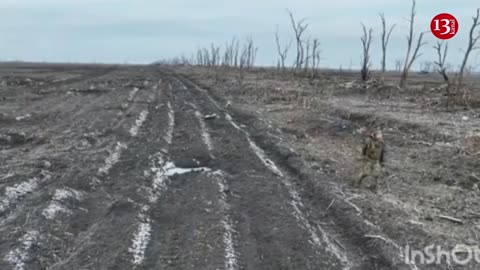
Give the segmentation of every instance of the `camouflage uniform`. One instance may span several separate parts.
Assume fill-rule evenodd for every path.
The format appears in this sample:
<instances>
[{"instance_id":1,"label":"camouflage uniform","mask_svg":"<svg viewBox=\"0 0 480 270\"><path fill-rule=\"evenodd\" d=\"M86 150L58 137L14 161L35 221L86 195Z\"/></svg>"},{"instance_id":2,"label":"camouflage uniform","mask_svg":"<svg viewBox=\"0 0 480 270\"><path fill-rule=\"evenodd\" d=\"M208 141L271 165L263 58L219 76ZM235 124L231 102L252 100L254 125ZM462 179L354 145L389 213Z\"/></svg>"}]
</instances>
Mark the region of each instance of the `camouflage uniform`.
<instances>
[{"instance_id":1,"label":"camouflage uniform","mask_svg":"<svg viewBox=\"0 0 480 270\"><path fill-rule=\"evenodd\" d=\"M369 137L365 141L362 150L361 167L361 171L356 180L355 183L356 186L360 186L365 178L369 176L373 177L375 181L374 189L376 190L378 186L378 179L382 176L383 172L384 143L382 140L375 140Z\"/></svg>"}]
</instances>

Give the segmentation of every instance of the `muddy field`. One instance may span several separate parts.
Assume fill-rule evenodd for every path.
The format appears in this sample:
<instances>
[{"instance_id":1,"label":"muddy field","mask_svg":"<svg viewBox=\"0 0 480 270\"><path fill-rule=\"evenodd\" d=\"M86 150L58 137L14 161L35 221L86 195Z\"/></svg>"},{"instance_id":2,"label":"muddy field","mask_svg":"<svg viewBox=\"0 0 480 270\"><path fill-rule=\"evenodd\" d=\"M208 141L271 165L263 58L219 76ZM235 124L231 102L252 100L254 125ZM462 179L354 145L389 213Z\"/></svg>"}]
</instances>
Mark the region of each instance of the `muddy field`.
<instances>
[{"instance_id":1,"label":"muddy field","mask_svg":"<svg viewBox=\"0 0 480 270\"><path fill-rule=\"evenodd\" d=\"M471 108L445 112L437 78L416 76L408 91L399 91L393 86L373 86L364 93L356 89L352 74L324 74L314 80L266 71L240 72L236 70L215 71L203 69L142 66L2 64L0 70L0 269L26 270L31 269L273 269L449 269L448 263L425 265L406 258L405 248L420 249L433 244L449 249L458 244L477 245L480 233L479 190L480 177L479 154L480 111ZM383 129L388 148L385 173L377 194L366 188L352 188L349 184L357 169L358 147L363 129L373 127ZM455 269L478 269L478 264L472 263L466 266L450 265Z\"/></svg>"},{"instance_id":2,"label":"muddy field","mask_svg":"<svg viewBox=\"0 0 480 270\"><path fill-rule=\"evenodd\" d=\"M422 249L430 245L437 245L450 252L457 244L478 245L480 229L479 195L480 173L479 159L480 149L480 110L470 107L458 106L446 112L444 91L439 76L414 74L407 89L401 90L396 86L400 77L395 74L387 74L384 85L376 81L369 84L366 91L358 81L358 74L345 72L324 72L314 79L278 73L272 70L261 70L246 72L242 75L236 70L216 70L183 68L181 73L193 80L225 103L228 107L251 115L268 127L264 132L265 136L287 143L301 158L311 172L299 185L314 201L314 208L322 211L330 205L322 192L325 186L329 186L333 205L340 202L349 204L351 209L345 209L344 215L358 215L362 222L371 226L361 233L365 233L362 241L368 242L371 235L382 236L374 243L402 251L407 245L412 249ZM377 194L367 188L359 189L350 187L351 180L358 175L359 148L364 131L372 128L383 130L387 146L385 175ZM417 264L417 269L448 269L448 263L444 260L439 266ZM477 77L469 80L469 86L473 94L480 91L480 82ZM478 269L478 264L472 263L465 267L451 263L454 269ZM318 193L310 185L322 185ZM287 158L287 166L292 162Z\"/></svg>"}]
</instances>

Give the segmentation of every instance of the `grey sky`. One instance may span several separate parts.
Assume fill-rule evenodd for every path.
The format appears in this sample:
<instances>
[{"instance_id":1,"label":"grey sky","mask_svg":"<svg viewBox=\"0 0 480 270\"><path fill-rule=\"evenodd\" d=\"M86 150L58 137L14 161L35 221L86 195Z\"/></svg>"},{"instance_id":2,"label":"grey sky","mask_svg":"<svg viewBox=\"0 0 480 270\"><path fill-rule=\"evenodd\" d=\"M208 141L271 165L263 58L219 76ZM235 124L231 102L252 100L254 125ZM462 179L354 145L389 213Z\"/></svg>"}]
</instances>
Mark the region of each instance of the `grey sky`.
<instances>
[{"instance_id":1,"label":"grey sky","mask_svg":"<svg viewBox=\"0 0 480 270\"><path fill-rule=\"evenodd\" d=\"M241 38L252 36L259 46L258 63L269 66L276 62L275 44L273 37L277 23L280 28L282 38L286 43L292 36L285 8L292 10L297 17L306 17L310 24L308 35L319 38L322 44L323 66L335 68L359 65L361 45L359 38L361 34L360 21L374 28L373 62L376 68L380 65L379 44L380 22L377 14L384 11L388 23L399 23L392 36L388 65L393 68L395 59L403 58L406 41L407 24L406 19L412 2L405 0L339 0L335 1L317 0L247 0L239 1L217 0L200 1L192 0L0 0L0 60L74 62L149 63L159 59L185 54L190 55L199 46L208 45L212 42L223 44L234 36ZM460 49L465 46L472 17L480 3L476 0L417 0L418 19L416 29L425 31L429 30L429 24L434 15L443 12L452 13L459 21L460 31L450 43L451 51L448 61L458 65L461 57ZM432 47L436 40L429 32L426 36L429 44L423 48L424 54L420 61L430 60L436 57ZM480 57L475 53L470 64L480 65Z\"/></svg>"}]
</instances>

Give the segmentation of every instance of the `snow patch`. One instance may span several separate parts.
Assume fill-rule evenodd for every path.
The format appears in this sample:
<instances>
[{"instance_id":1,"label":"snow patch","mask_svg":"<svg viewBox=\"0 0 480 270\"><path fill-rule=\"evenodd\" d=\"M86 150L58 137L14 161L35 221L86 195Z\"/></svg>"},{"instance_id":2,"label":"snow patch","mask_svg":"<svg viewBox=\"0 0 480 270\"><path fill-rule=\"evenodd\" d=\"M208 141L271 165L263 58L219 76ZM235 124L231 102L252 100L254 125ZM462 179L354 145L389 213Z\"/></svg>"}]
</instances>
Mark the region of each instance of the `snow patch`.
<instances>
[{"instance_id":1,"label":"snow patch","mask_svg":"<svg viewBox=\"0 0 480 270\"><path fill-rule=\"evenodd\" d=\"M165 174L165 162L161 154L157 153L156 155L158 160L156 165L152 166L151 171L154 172L154 176L152 180L152 190L150 195L149 198L150 203L156 203L161 193L162 192L166 191L168 178Z\"/></svg>"},{"instance_id":2,"label":"snow patch","mask_svg":"<svg viewBox=\"0 0 480 270\"><path fill-rule=\"evenodd\" d=\"M142 264L145 258L145 252L148 244L151 238L151 230L152 230L149 218L143 218L146 220L140 224L135 233L132 245L129 249L129 252L133 254L133 259L132 263L135 265L139 265Z\"/></svg>"},{"instance_id":3,"label":"snow patch","mask_svg":"<svg viewBox=\"0 0 480 270\"><path fill-rule=\"evenodd\" d=\"M180 168L175 166L173 162L167 162L165 166L163 167L164 173L165 176L169 176L185 174L195 172L206 172L211 171L211 169L206 167L186 168Z\"/></svg>"},{"instance_id":4,"label":"snow patch","mask_svg":"<svg viewBox=\"0 0 480 270\"><path fill-rule=\"evenodd\" d=\"M351 265L347 258L346 254L342 252L331 242L326 233L318 224L317 227L322 235L323 244L315 229L309 222L306 218L300 207L304 207L300 196L290 181L286 178L282 178L282 181L288 189L289 194L291 198L290 204L294 210L293 215L308 232L310 235L310 244L317 248L317 253L324 249L333 254L340 262L344 267L343 269L347 270L351 268Z\"/></svg>"},{"instance_id":5,"label":"snow patch","mask_svg":"<svg viewBox=\"0 0 480 270\"><path fill-rule=\"evenodd\" d=\"M13 270L24 270L25 264L29 259L29 251L39 236L39 231L28 231L20 240L20 247L16 248L16 249L11 251L4 257L4 261L8 262L13 265Z\"/></svg>"},{"instance_id":6,"label":"snow patch","mask_svg":"<svg viewBox=\"0 0 480 270\"><path fill-rule=\"evenodd\" d=\"M151 207L148 205L144 205L140 214L139 215L139 219L142 220L137 229L135 233L132 241L132 245L129 249L129 251L133 256L132 264L137 265L142 264L145 258L145 252L149 242L151 238L151 221L147 213ZM168 178L165 174L164 166L165 162L161 153L157 153L154 157L154 160L152 166L151 171L155 173L154 177L152 181L152 187L149 192L149 202L152 204L156 203L161 193L167 189L167 182Z\"/></svg>"},{"instance_id":7,"label":"snow patch","mask_svg":"<svg viewBox=\"0 0 480 270\"><path fill-rule=\"evenodd\" d=\"M152 181L152 187L149 191L148 197L150 204L155 204L158 200L162 193L166 191L168 187L168 176L199 171L210 171L210 168L177 168L174 163L165 161L161 152L154 155L152 167L150 169L154 174ZM150 209L150 205L144 205L138 219L142 220L135 233L132 241L132 245L129 249L129 252L133 254L133 258L132 262L134 265L138 265L142 264L145 258L145 252L151 237L151 221L147 213Z\"/></svg>"},{"instance_id":8,"label":"snow patch","mask_svg":"<svg viewBox=\"0 0 480 270\"><path fill-rule=\"evenodd\" d=\"M3 197L0 201L0 213L4 212L14 203L23 197L27 194L32 192L37 189L41 181L37 177L24 182L20 183L11 187L6 187ZM50 178L49 174L42 179L42 181L47 180Z\"/></svg>"},{"instance_id":9,"label":"snow patch","mask_svg":"<svg viewBox=\"0 0 480 270\"><path fill-rule=\"evenodd\" d=\"M54 195L53 199L57 201L60 201L69 198L73 198L80 201L84 194L82 192L69 188L65 188L67 189L57 189Z\"/></svg>"},{"instance_id":10,"label":"snow patch","mask_svg":"<svg viewBox=\"0 0 480 270\"><path fill-rule=\"evenodd\" d=\"M119 142L118 142L114 149L107 158L106 157L105 163L98 171L99 174L108 174L108 173L113 166L119 161L121 154L121 152L125 149L127 149L127 145L123 143Z\"/></svg>"},{"instance_id":11,"label":"snow patch","mask_svg":"<svg viewBox=\"0 0 480 270\"><path fill-rule=\"evenodd\" d=\"M253 151L266 167L270 169L273 173L283 178L283 174L272 160L267 157L265 153L261 148L257 146L255 142L251 140L250 135L250 134L235 123L232 118L227 112L225 116L230 123L233 127L242 132L245 134L249 143L250 147Z\"/></svg>"},{"instance_id":12,"label":"snow patch","mask_svg":"<svg viewBox=\"0 0 480 270\"><path fill-rule=\"evenodd\" d=\"M198 111L196 111L195 114L200 125L202 139L204 143L207 147L208 151L211 152L213 151L213 146L212 144L210 135L207 130L205 121L204 120L204 116Z\"/></svg>"},{"instance_id":13,"label":"snow patch","mask_svg":"<svg viewBox=\"0 0 480 270\"><path fill-rule=\"evenodd\" d=\"M350 262L349 262L346 254L339 249L338 248L334 243L332 243L327 234L320 225L316 225L318 229L322 235L322 239L326 246L327 251L328 251L332 254L341 262L344 267L343 269L346 270L350 269L352 266Z\"/></svg>"},{"instance_id":14,"label":"snow patch","mask_svg":"<svg viewBox=\"0 0 480 270\"><path fill-rule=\"evenodd\" d=\"M236 252L234 246L233 241L233 237L235 230L232 222L229 215L230 207L227 201L227 196L225 192L228 190L228 185L226 182L222 172L220 171L216 171L212 173L216 181L219 189L220 195L219 203L221 208L222 214L222 218L221 222L223 226L224 231L223 236L223 242L225 246L225 270L234 270L238 268L238 261Z\"/></svg>"},{"instance_id":15,"label":"snow patch","mask_svg":"<svg viewBox=\"0 0 480 270\"><path fill-rule=\"evenodd\" d=\"M73 189L57 189L52 199L52 200L47 207L42 212L42 214L45 218L50 219L54 219L56 215L59 212L66 213L70 213L72 212L60 203L67 198L71 198L79 201L83 198L83 193Z\"/></svg>"},{"instance_id":16,"label":"snow patch","mask_svg":"<svg viewBox=\"0 0 480 270\"><path fill-rule=\"evenodd\" d=\"M135 123L130 130L130 133L132 137L138 136L137 135L139 130L145 121L148 115L148 111L147 110L143 110L140 114Z\"/></svg>"},{"instance_id":17,"label":"snow patch","mask_svg":"<svg viewBox=\"0 0 480 270\"><path fill-rule=\"evenodd\" d=\"M267 168L268 168L275 174L281 177L283 177L283 173L281 172L273 161L268 158L267 157L264 151L259 147L248 137L247 138L247 139L251 148L257 156Z\"/></svg>"},{"instance_id":18,"label":"snow patch","mask_svg":"<svg viewBox=\"0 0 480 270\"><path fill-rule=\"evenodd\" d=\"M319 237L314 228L313 228L305 217L299 206L303 205L298 194L293 188L289 188L288 190L290 195L292 199L290 203L294 210L293 214L294 216L300 223L309 233L311 238L311 244L312 244L318 248L322 248L322 245Z\"/></svg>"},{"instance_id":19,"label":"snow patch","mask_svg":"<svg viewBox=\"0 0 480 270\"><path fill-rule=\"evenodd\" d=\"M173 109L170 102L167 103L168 111L168 123L167 132L164 138L167 142L169 144L171 144L172 143L174 127L175 123L175 118Z\"/></svg>"},{"instance_id":20,"label":"snow patch","mask_svg":"<svg viewBox=\"0 0 480 270\"><path fill-rule=\"evenodd\" d=\"M57 214L57 213L61 212L62 213L67 213L68 215L72 211L66 208L58 202L57 201L53 201L42 211L42 215L46 218L52 220L54 219Z\"/></svg>"},{"instance_id":21,"label":"snow patch","mask_svg":"<svg viewBox=\"0 0 480 270\"><path fill-rule=\"evenodd\" d=\"M253 142L250 137L250 134L235 123L230 115L226 113L225 116L232 126L245 134L250 146L253 151L266 167L270 169L275 175L282 177L282 182L288 189L289 194L291 198L290 204L294 210L293 215L308 232L310 235L312 245L316 247L318 252L324 248L315 228L309 223L301 209L303 204L300 196L289 179L285 178L283 174L273 161L267 157L264 151ZM323 239L326 245L326 249L333 253L345 267L344 269L349 269L350 267L346 255L340 252L330 241L325 235L323 228L320 232L324 235Z\"/></svg>"},{"instance_id":22,"label":"snow patch","mask_svg":"<svg viewBox=\"0 0 480 270\"><path fill-rule=\"evenodd\" d=\"M132 102L136 94L139 90L139 88L135 87L130 92L127 100L130 102Z\"/></svg>"},{"instance_id":23,"label":"snow patch","mask_svg":"<svg viewBox=\"0 0 480 270\"><path fill-rule=\"evenodd\" d=\"M199 91L203 93L216 107L220 109L222 107L208 94L207 90L201 88L197 86L195 88Z\"/></svg>"},{"instance_id":24,"label":"snow patch","mask_svg":"<svg viewBox=\"0 0 480 270\"><path fill-rule=\"evenodd\" d=\"M31 114L25 114L27 115L16 117L15 119L16 121L20 121L31 118Z\"/></svg>"}]
</instances>

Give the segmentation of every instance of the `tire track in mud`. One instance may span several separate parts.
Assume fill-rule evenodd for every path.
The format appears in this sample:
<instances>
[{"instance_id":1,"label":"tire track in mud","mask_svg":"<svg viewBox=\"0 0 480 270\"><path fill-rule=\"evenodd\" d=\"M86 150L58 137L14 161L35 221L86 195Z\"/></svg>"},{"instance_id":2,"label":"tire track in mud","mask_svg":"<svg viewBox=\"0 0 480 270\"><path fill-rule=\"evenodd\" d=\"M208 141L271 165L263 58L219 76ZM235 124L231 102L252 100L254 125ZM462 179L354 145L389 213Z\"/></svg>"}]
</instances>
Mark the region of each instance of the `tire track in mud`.
<instances>
[{"instance_id":1,"label":"tire track in mud","mask_svg":"<svg viewBox=\"0 0 480 270\"><path fill-rule=\"evenodd\" d=\"M25 198L27 194L28 195L38 190L37 189L41 187L41 184L45 184L49 178L49 176L42 175L36 176L27 181L18 184L14 186L9 187L8 185L5 189L3 196L0 200L0 214L10 209L14 203L18 202ZM39 174L49 173L47 168ZM12 176L16 175L12 173ZM94 104L93 100L91 103ZM87 105L91 105L90 103Z\"/></svg>"},{"instance_id":2,"label":"tire track in mud","mask_svg":"<svg viewBox=\"0 0 480 270\"><path fill-rule=\"evenodd\" d=\"M251 138L249 133L233 121L231 115L220 113L225 117L221 117L207 123L218 123L218 121L224 121L242 135L247 147L260 163L281 181L284 187L282 191L286 191L287 198L278 197L276 204L280 203L277 209L270 209L274 213L281 209L280 212L287 207L291 209L290 214L296 221L296 225L301 230L295 230L295 233L304 235L303 230L307 235L299 237L295 240L282 236L277 236L279 242L285 241L292 241L297 242L301 239L305 239L311 245L313 253L305 252L301 255L291 251L287 251L289 247L284 248L277 246L269 249L276 251L270 253L269 259L256 258L252 257L251 251L242 252L246 255L245 261L253 260L258 262L241 262L250 266L242 266L249 268L265 268L264 261L271 260L272 265L277 265L277 267L285 267L286 265L298 269L318 269L318 267L329 267L329 269L350 269L351 263L343 251L329 240L325 233L318 224L310 222L302 209L304 207L301 199L299 195L288 178L279 168ZM218 103L211 98L206 91L196 87L192 87L196 90L189 90L195 97L196 104L202 104L202 108L212 111L218 110L223 111ZM214 138L217 144L221 144L219 152L231 151L232 145L225 145L225 138ZM253 222L265 228L262 234L267 234L268 228L278 230L273 224ZM257 242L265 235L259 235L260 237L253 239L241 239L244 241L255 241L257 245L262 245L269 246L266 244ZM244 174L239 176L237 172L237 176L229 176L231 182L240 177L253 178ZM250 244L241 243L243 250ZM293 233L293 228L287 227L284 229ZM202 98L195 94L195 92L200 94L206 98L206 101ZM252 165L244 167L254 168L258 168L258 165ZM221 160L221 156L225 156L226 153L216 154ZM295 262L289 261L290 256L295 257ZM223 129L228 129L225 124L219 125ZM289 259L283 260L278 258L283 256ZM252 211L247 208L240 211ZM267 180L270 176L264 175ZM277 253L277 258L272 254ZM237 141L236 144L244 144ZM283 203L287 204L283 206L279 206ZM236 211L239 211L236 205ZM265 174L260 171L260 174ZM305 247L300 248L305 250ZM253 195L254 192L249 195Z\"/></svg>"},{"instance_id":3,"label":"tire track in mud","mask_svg":"<svg viewBox=\"0 0 480 270\"><path fill-rule=\"evenodd\" d=\"M153 163L150 170L154 173L152 180L151 188L148 191L149 204L143 205L141 209L141 213L139 215L139 220L142 220L135 232L129 252L130 252L133 258L131 263L135 266L141 265L145 259L145 253L151 238L151 233L152 229L151 220L149 212L151 205L156 203L163 192L167 191L168 185L168 179L165 173L165 161L162 153L159 152L153 156Z\"/></svg>"},{"instance_id":4,"label":"tire track in mud","mask_svg":"<svg viewBox=\"0 0 480 270\"><path fill-rule=\"evenodd\" d=\"M235 123L231 116L227 113L225 113L225 117L233 127L245 134L251 149L267 168L280 177L281 181L287 188L291 199L290 204L294 210L293 214L303 228L309 232L310 236L310 242L316 250L317 252L321 252L325 251L329 252L338 259L343 266L344 270L350 269L352 266L345 253L340 251L334 244L329 241L325 231L319 224L316 225L322 236L322 241L320 238L315 227L311 225L303 211L300 209L304 207L301 197L295 189L291 181L286 177L272 160L268 158L264 151L253 142L248 131L242 129L239 125Z\"/></svg>"},{"instance_id":5,"label":"tire track in mud","mask_svg":"<svg viewBox=\"0 0 480 270\"><path fill-rule=\"evenodd\" d=\"M61 205L61 202L70 199L76 200L77 202L81 202L83 196L82 192L72 189L56 189L52 201L43 212L45 217L49 219L53 219L58 211L69 213L72 211ZM120 161L122 154L128 147L128 143L126 142L117 141L115 147L110 152L103 164L98 170L97 177L92 177L90 185L94 188L101 184L101 181L97 178L105 177L108 175L110 170ZM140 129L146 120L149 112L148 110L142 110L131 127L129 131L131 138L135 138L137 136ZM129 95L128 100L132 99L138 91L138 88L134 88Z\"/></svg>"},{"instance_id":6,"label":"tire track in mud","mask_svg":"<svg viewBox=\"0 0 480 270\"><path fill-rule=\"evenodd\" d=\"M212 177L216 180L220 194L219 203L222 213L221 223L224 231L223 236L223 240L225 252L225 270L233 270L238 269L238 254L236 250L234 241L234 237L237 233L235 229L229 213L231 208L226 194L229 190L229 186L225 179L222 171L218 170L212 173Z\"/></svg>"},{"instance_id":7,"label":"tire track in mud","mask_svg":"<svg viewBox=\"0 0 480 270\"><path fill-rule=\"evenodd\" d=\"M64 200L74 200L78 202L82 200L85 194L83 192L70 188L65 188L63 189L56 189L51 201L46 208L42 211L42 215L47 219L54 220L57 214L57 213L61 213L68 214L72 213L72 210L68 209L64 204Z\"/></svg>"},{"instance_id":8,"label":"tire track in mud","mask_svg":"<svg viewBox=\"0 0 480 270\"><path fill-rule=\"evenodd\" d=\"M65 207L63 202L68 199L74 199L78 201L81 201L83 194L76 190L68 189L56 189L53 198L46 208L42 212L43 216L48 220L53 220L59 211L67 214L71 213L71 210ZM22 240L27 236L23 236L18 242L24 247L17 248L8 253L5 257L4 260L13 264L14 269L22 269L26 261L30 258L28 251L32 245L42 245L37 241L43 237L36 232L36 237L27 237L27 240ZM18 185L13 189L6 188L6 199L1 201L8 200L12 201L21 196L34 191L38 186L38 180L34 179L30 181ZM127 144L118 142L111 154L107 157L103 166L98 169L98 174L103 176L108 175L110 170L120 159L122 150L127 148ZM137 136L138 131L145 120L148 111L143 111L133 126L131 130L135 130L135 132L130 132L133 137ZM13 256L12 254L21 254L17 256Z\"/></svg>"},{"instance_id":9,"label":"tire track in mud","mask_svg":"<svg viewBox=\"0 0 480 270\"><path fill-rule=\"evenodd\" d=\"M211 138L207 130L205 120L204 122L204 117L199 111L195 111L195 115L197 119L200 126L202 139L210 154L212 153L213 149Z\"/></svg>"},{"instance_id":10,"label":"tire track in mud","mask_svg":"<svg viewBox=\"0 0 480 270\"><path fill-rule=\"evenodd\" d=\"M4 260L8 262L12 265L14 270L24 270L25 268L26 261L29 257L30 250L39 237L39 231L29 231L18 240L18 247L10 251L6 256L5 254Z\"/></svg>"},{"instance_id":11,"label":"tire track in mud","mask_svg":"<svg viewBox=\"0 0 480 270\"><path fill-rule=\"evenodd\" d=\"M346 228L340 228L338 231L334 228L330 227L328 231L314 223L317 228L318 232L330 253L335 254L339 261L343 261L344 268L361 269L371 269L372 267L382 269L409 269L416 270L421 268L412 261L406 261L404 257L404 251L402 247L383 234L378 226L374 225L364 218L355 218L351 220L341 217L338 221L335 217L332 225L337 221L341 223L346 220L351 222L346 227L350 229L356 227L351 225L358 223L361 228L361 223L373 229L373 234L362 234L359 236L354 233L349 231L345 231ZM367 239L383 242L384 247L388 246L388 252L378 251L383 248L366 248L366 251L362 246L366 243L357 243L354 241L367 241ZM330 192L332 196L328 196L329 200L326 204L335 202L335 198L338 198L340 202L344 202L350 206L341 208L354 207L360 216L362 211L345 197L334 194L336 189L334 188L334 192ZM341 245L336 237L330 236L332 232L334 233L342 232L346 234L345 237L340 233L340 237L344 242L349 244L347 246ZM211 100L208 91L203 89L188 80L187 84L192 84L194 88L203 94L208 96L207 98ZM285 147L290 149L290 152L295 153L295 151L288 146L282 144L281 148ZM357 240L352 240L348 238L347 234L353 234L352 237ZM308 216L312 213L308 209L310 205L305 209ZM214 101L214 105L222 111L224 110ZM312 216L314 221L318 219L318 213ZM284 165L288 168L287 172L291 172L291 165ZM299 170L296 166L293 166L295 172ZM305 177L302 171L301 181ZM370 256L369 262L364 260ZM272 129L274 129L270 124L266 124ZM274 135L268 132L269 137ZM335 239L334 244L330 238ZM285 139L279 138L284 143ZM265 140L262 136L262 144ZM283 158L284 154L279 154ZM294 182L299 180L292 179Z\"/></svg>"},{"instance_id":12,"label":"tire track in mud","mask_svg":"<svg viewBox=\"0 0 480 270\"><path fill-rule=\"evenodd\" d=\"M157 228L162 229L161 223L155 221L155 215L152 217L151 211L155 212L155 205L157 202L167 190L170 183L177 177L185 173L185 178L208 177L211 184L215 184L218 188L219 194L205 195L208 196L215 196L218 200L215 212L218 212L218 222L223 228L222 236L224 248L224 265L226 269L231 270L237 269L237 256L234 248L233 239L235 232L233 228L233 224L228 215L229 206L227 200L225 192L228 192L228 186L224 179L221 171L216 171L205 174L189 174L195 172L210 171L210 168L205 167L177 168L173 162L169 161L169 150L163 149L163 152L156 153L152 159L154 161L148 174L153 173L152 186L148 191L149 197L149 204L143 205L139 217L142 221L138 225L133 237L132 244L129 249L131 256L134 268L139 268L150 269L152 266L151 258L154 257L151 252L158 249L154 246L163 245L169 247L175 251L183 244L176 241L152 241L152 237L159 233ZM172 141L175 130L175 110L169 101L167 102L168 116L167 134L163 137L167 143L166 148L174 153L170 155L181 164L187 156L183 155L179 158L177 153L178 147L183 144L175 142L172 148ZM214 148L202 114L196 109L193 114L197 120L201 138L209 156L212 158L211 152ZM186 116L181 116L180 122L191 131L194 130L189 122L182 121ZM210 251L208 256L213 257L217 257L217 253ZM160 256L164 256L169 257L168 253L160 252ZM157 260L156 266L164 264L163 262ZM195 109L195 104L191 103L186 105L188 105ZM211 269L210 265L204 269ZM195 249L190 252L197 253ZM150 256L145 253L150 251ZM176 109L179 109L177 101ZM194 196L202 196L200 193ZM179 137L177 133L175 138ZM173 176L173 180L169 179Z\"/></svg>"},{"instance_id":13,"label":"tire track in mud","mask_svg":"<svg viewBox=\"0 0 480 270\"><path fill-rule=\"evenodd\" d=\"M25 218L25 224L29 221L31 215L34 216L38 213L36 219L44 219L59 223L55 219L58 212L67 215L73 213L66 205L71 206L82 199L84 193L72 188L65 187L54 190L50 203L46 197L49 194L42 193L51 186L56 184L51 180L53 172L49 171L51 164L47 162L43 162L48 165L47 169L42 169L39 175L21 183L5 187L3 195L0 199L0 207L2 218L1 223L4 225L8 223L11 225L5 227L2 233L8 228L18 223L21 218ZM26 259L31 260L28 255L28 249L19 247L11 251L0 260L11 263L15 269L22 268ZM28 209L23 206L21 210L17 205L25 201L22 205L32 200L41 200L43 197L47 203L46 207L42 210L43 202ZM115 155L109 159L109 163L99 170L105 172L119 159ZM29 240L35 246L39 245L40 237L36 237ZM15 260L12 259L11 252L20 254L17 250L22 250L21 256L16 256ZM21 240L17 240L19 246L25 246ZM11 212L5 215L5 212L15 208L15 212ZM50 221L45 221L40 223L41 225L50 223ZM23 227L17 227L13 230L23 230ZM86 209L79 208L82 212ZM16 176L12 172L10 176ZM17 245L13 244L11 246L15 247ZM23 235L20 239L24 238ZM44 239L44 236L40 234Z\"/></svg>"},{"instance_id":14,"label":"tire track in mud","mask_svg":"<svg viewBox=\"0 0 480 270\"><path fill-rule=\"evenodd\" d=\"M211 158L204 143L195 111L191 104L185 103L183 97L184 89L176 85L171 87L171 102L167 103L168 115L167 135L163 136L168 145L168 150L162 150L163 161L150 171L157 171L155 175L165 177L164 182L168 184L168 192L162 192L156 203L148 205L149 217L148 222L151 226L149 244L140 258L141 264L135 267L139 269L221 269L224 264L222 258L217 255L222 254L219 248L221 243L218 238L210 236L219 233L220 218L219 218L218 194L212 192L211 187L217 186L210 174ZM219 223L211 223L214 219L219 219Z\"/></svg>"},{"instance_id":15,"label":"tire track in mud","mask_svg":"<svg viewBox=\"0 0 480 270\"><path fill-rule=\"evenodd\" d=\"M69 215L73 213L66 205L73 205L69 202L75 201L74 205L80 203L85 196L85 193L71 188L64 188L62 189L56 189L49 204L47 206L42 212L43 218L50 220L58 224L59 220L55 220L55 216L59 213ZM106 177L110 171L120 159L123 150L127 149L127 143L118 142L114 148L107 157L102 167L98 169L97 176ZM21 248L21 246L25 246L24 241L18 240L20 247L11 251L4 257L4 261L10 262L15 269L24 265L26 260L30 260L27 248ZM143 110L139 115L135 122L130 129L130 136L133 138L137 136L139 130L145 121L148 115L148 110ZM30 245L39 246L43 245L39 240L48 241L48 239L54 235L43 235L43 233L39 233L39 237L31 238ZM28 189L27 186L19 190L22 192L33 192L32 188ZM17 256L15 260L13 260L11 254L21 254L21 256ZM80 208L84 212L89 210ZM99 181L96 177L92 179ZM29 185L34 187L37 185ZM18 252L19 249L21 253Z\"/></svg>"},{"instance_id":16,"label":"tire track in mud","mask_svg":"<svg viewBox=\"0 0 480 270\"><path fill-rule=\"evenodd\" d=\"M6 187L3 197L0 201L0 214L4 214L8 210L17 202L22 199L27 195L37 190L41 183L45 182L51 179L51 176L47 174L39 177L35 177L25 182L20 183L10 187Z\"/></svg>"},{"instance_id":17,"label":"tire track in mud","mask_svg":"<svg viewBox=\"0 0 480 270\"><path fill-rule=\"evenodd\" d=\"M223 236L223 240L225 255L225 270L234 270L238 269L238 255L235 248L234 237L237 233L234 227L234 225L230 217L230 211L231 207L228 202L227 192L229 192L229 187L224 177L224 173L219 169L208 175L214 178L218 187L219 197L219 203L221 214L221 223L224 231ZM210 134L205 123L205 117L201 112L197 110L198 108L194 103L190 103L195 110L196 108L195 115L200 127L200 132L204 143L208 151L209 155L213 158L213 153L214 149Z\"/></svg>"},{"instance_id":18,"label":"tire track in mud","mask_svg":"<svg viewBox=\"0 0 480 270\"><path fill-rule=\"evenodd\" d=\"M144 163L155 153L153 149L161 149L164 145L164 141L157 136L157 132L165 128L162 122L157 120L165 120L161 115L166 115L165 104L158 105L150 100L150 109L142 111L136 119L135 124L130 130L137 129L130 135L135 135L137 139L130 142L128 148L124 149L118 164L109 170L109 175L102 176L101 186L97 189L96 194L91 196L89 201L95 201L95 197L103 194L107 197L103 210L91 215L97 220L91 223L89 231L90 236L82 243L77 240L75 251L63 261L54 264L52 269L82 269L88 267L95 269L106 269L112 267L116 269L125 269L127 265L131 265L132 257L136 260L140 260L141 253L132 253L136 250L140 252L147 246L150 229L147 223L149 216L140 214L149 211L145 207L146 203L142 201L146 198L142 194L150 188L146 183L147 179L142 168L149 165ZM102 254L94 262L87 259L95 254ZM159 87L154 87L152 91L157 91ZM156 100L160 98L159 93Z\"/></svg>"},{"instance_id":19,"label":"tire track in mud","mask_svg":"<svg viewBox=\"0 0 480 270\"><path fill-rule=\"evenodd\" d=\"M170 101L167 102L168 125L164 138L167 144L165 147L164 153L158 151L153 157L149 158L154 162L151 164L150 171L145 172L148 174L153 173L154 175L151 182L151 187L147 190L148 194L148 204L143 205L138 219L142 220L135 232L129 251L133 257L131 263L136 267L142 265L145 259L145 253L151 239L152 227L150 213L151 205L156 204L159 198L168 188L167 166L165 156L168 152L168 149L171 143L175 126L175 114L172 108Z\"/></svg>"}]
</instances>

